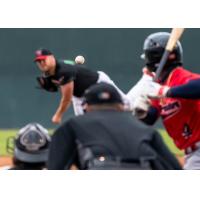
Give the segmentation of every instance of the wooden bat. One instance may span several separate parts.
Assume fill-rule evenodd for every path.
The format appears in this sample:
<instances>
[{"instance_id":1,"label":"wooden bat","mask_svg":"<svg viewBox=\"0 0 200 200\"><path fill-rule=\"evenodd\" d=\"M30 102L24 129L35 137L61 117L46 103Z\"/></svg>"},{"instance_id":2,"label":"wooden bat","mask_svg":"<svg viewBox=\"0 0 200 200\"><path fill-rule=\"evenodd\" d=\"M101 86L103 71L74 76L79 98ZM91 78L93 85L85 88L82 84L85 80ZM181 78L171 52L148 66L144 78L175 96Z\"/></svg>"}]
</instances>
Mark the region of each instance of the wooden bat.
<instances>
[{"instance_id":1,"label":"wooden bat","mask_svg":"<svg viewBox=\"0 0 200 200\"><path fill-rule=\"evenodd\" d=\"M161 73L168 59L169 55L173 50L177 42L180 38L182 35L184 31L184 28L173 28L171 32L171 34L167 43L164 53L162 57L155 75L154 80L156 82L158 81Z\"/></svg>"}]
</instances>

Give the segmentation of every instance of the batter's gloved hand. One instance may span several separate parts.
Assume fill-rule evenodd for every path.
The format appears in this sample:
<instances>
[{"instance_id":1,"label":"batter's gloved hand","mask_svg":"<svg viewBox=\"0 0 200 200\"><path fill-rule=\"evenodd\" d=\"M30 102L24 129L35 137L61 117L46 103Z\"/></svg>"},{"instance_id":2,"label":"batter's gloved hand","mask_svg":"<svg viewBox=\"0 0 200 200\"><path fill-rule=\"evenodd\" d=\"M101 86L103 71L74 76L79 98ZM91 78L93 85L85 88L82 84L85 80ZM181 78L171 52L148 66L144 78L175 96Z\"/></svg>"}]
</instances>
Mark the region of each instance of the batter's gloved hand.
<instances>
[{"instance_id":1,"label":"batter's gloved hand","mask_svg":"<svg viewBox=\"0 0 200 200\"><path fill-rule=\"evenodd\" d=\"M146 90L146 93L147 97L154 99L157 99L167 97L167 93L170 88L167 86L163 86L155 82L151 81L150 80L149 84L145 90Z\"/></svg>"},{"instance_id":2,"label":"batter's gloved hand","mask_svg":"<svg viewBox=\"0 0 200 200\"><path fill-rule=\"evenodd\" d=\"M135 101L134 100L133 109L133 115L135 115L138 119L142 119L146 117L150 106L151 106L151 102L148 98L148 97L144 95L140 95L142 96L137 97Z\"/></svg>"},{"instance_id":3,"label":"batter's gloved hand","mask_svg":"<svg viewBox=\"0 0 200 200\"><path fill-rule=\"evenodd\" d=\"M38 83L39 83L40 89L43 89L49 92L57 92L58 90L58 86L57 86L53 83L49 77L41 77L43 76L39 77L36 78Z\"/></svg>"}]
</instances>

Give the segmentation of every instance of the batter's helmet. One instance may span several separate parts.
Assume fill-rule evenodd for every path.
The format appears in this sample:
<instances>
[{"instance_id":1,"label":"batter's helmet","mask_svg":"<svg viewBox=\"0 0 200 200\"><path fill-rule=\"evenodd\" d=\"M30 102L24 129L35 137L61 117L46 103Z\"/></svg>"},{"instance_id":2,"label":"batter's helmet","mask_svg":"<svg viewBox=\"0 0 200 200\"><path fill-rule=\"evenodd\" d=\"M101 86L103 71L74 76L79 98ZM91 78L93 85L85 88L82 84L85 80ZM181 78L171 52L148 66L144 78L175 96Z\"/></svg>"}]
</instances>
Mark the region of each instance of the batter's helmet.
<instances>
[{"instance_id":1,"label":"batter's helmet","mask_svg":"<svg viewBox=\"0 0 200 200\"><path fill-rule=\"evenodd\" d=\"M46 162L48 158L48 151L50 143L50 137L48 133L48 130L44 128L44 127L37 123L31 123L19 130L19 131L16 138L14 140L14 149L11 145L8 139L7 146L7 150L12 151L13 148L14 158L20 161L28 163L37 163Z\"/></svg>"},{"instance_id":2,"label":"batter's helmet","mask_svg":"<svg viewBox=\"0 0 200 200\"><path fill-rule=\"evenodd\" d=\"M145 60L145 63L148 69L151 71L155 72L158 66L164 52L168 40L170 36L170 34L166 32L158 32L150 35L145 39L143 49L144 53L141 56L141 58ZM183 52L182 47L180 42L178 41L174 49L169 56L168 61L166 65L182 65L183 59Z\"/></svg>"}]
</instances>

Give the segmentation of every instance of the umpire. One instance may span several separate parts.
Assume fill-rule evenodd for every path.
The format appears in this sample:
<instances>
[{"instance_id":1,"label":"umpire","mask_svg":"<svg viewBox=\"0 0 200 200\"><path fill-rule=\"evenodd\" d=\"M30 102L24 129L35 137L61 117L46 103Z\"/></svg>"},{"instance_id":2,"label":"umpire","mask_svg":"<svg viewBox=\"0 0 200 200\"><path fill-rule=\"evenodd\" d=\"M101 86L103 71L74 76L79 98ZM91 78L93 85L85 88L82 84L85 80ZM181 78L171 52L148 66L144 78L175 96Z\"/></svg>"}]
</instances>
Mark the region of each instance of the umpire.
<instances>
[{"instance_id":1,"label":"umpire","mask_svg":"<svg viewBox=\"0 0 200 200\"><path fill-rule=\"evenodd\" d=\"M85 98L84 103L86 114L72 118L65 123L56 130L52 138L47 166L49 170L69 169L72 164L74 164L80 169L181 169L179 163L166 147L159 135L156 131L146 126L134 118L131 113L125 112L122 99L115 87L106 83L100 83L90 87L85 93L84 98Z\"/></svg>"}]
</instances>

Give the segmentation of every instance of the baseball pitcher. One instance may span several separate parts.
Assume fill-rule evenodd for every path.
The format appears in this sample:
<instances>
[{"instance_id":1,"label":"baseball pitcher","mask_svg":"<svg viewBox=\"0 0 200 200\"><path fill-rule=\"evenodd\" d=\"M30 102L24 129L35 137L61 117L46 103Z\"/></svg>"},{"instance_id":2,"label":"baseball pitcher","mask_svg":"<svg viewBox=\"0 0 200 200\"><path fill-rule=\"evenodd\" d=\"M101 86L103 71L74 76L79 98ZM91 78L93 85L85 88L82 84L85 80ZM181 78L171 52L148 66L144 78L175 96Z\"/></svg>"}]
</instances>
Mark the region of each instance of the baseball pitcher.
<instances>
[{"instance_id":1,"label":"baseball pitcher","mask_svg":"<svg viewBox=\"0 0 200 200\"><path fill-rule=\"evenodd\" d=\"M36 51L34 60L41 71L43 75L37 78L37 80L41 88L47 91L52 92L57 92L59 88L62 96L57 110L52 118L52 123L61 123L63 115L70 105L72 100L74 109L75 115L79 115L84 113L82 105L82 97L86 89L90 87L91 85L102 82L105 82L115 86L120 93L126 105L129 103L126 96L104 72L95 72L84 67L79 65L75 65L75 63L69 63L65 61L58 61L55 57L49 50L45 49L40 49Z\"/></svg>"}]
</instances>

